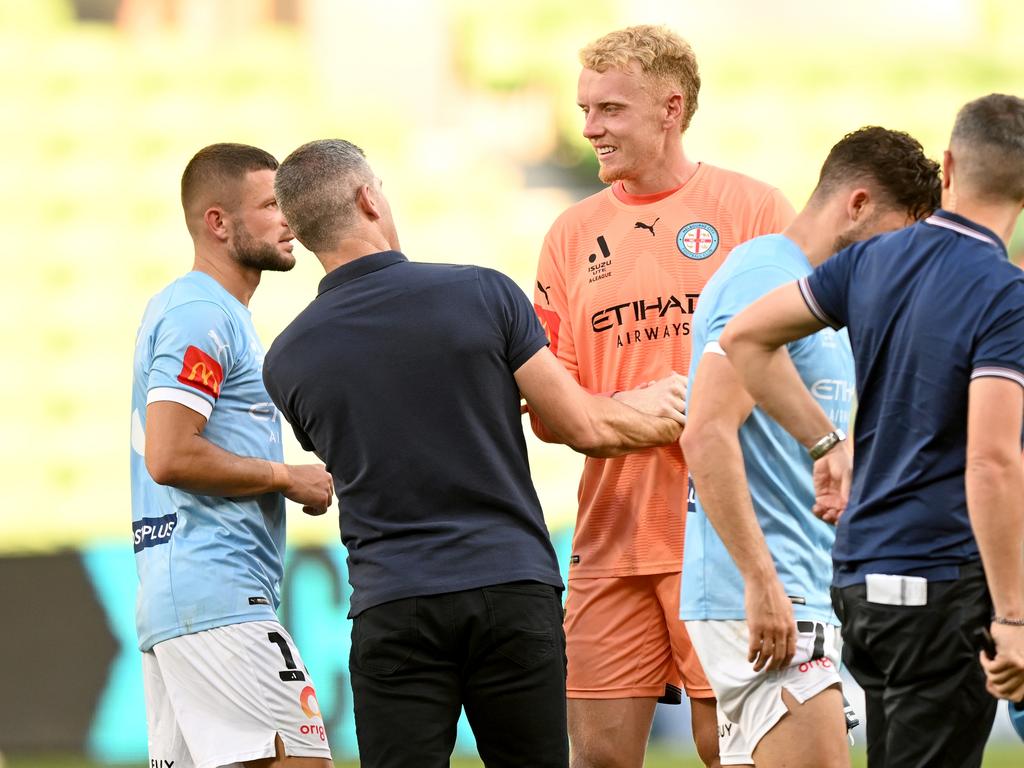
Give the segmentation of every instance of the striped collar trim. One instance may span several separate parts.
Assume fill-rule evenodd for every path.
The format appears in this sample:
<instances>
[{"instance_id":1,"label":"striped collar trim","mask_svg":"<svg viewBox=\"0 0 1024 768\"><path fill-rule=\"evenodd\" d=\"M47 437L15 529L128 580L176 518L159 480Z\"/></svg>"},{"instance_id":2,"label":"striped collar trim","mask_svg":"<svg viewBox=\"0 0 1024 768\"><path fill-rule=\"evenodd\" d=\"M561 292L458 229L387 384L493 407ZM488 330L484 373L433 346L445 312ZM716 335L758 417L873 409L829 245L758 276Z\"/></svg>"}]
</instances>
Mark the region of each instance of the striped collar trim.
<instances>
[{"instance_id":1,"label":"striped collar trim","mask_svg":"<svg viewBox=\"0 0 1024 768\"><path fill-rule=\"evenodd\" d=\"M987 235L977 230L946 218L935 215L931 215L925 221L925 223L945 228L987 243L1000 248L997 242Z\"/></svg>"}]
</instances>

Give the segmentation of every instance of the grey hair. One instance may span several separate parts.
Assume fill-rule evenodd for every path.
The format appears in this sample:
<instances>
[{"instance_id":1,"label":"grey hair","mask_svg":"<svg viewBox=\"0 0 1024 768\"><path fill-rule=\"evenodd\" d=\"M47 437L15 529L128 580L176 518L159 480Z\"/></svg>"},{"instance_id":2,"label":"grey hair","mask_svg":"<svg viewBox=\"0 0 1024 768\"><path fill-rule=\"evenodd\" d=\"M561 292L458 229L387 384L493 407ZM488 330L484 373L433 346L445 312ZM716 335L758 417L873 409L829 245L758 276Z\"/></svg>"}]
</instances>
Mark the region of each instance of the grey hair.
<instances>
[{"instance_id":1,"label":"grey hair","mask_svg":"<svg viewBox=\"0 0 1024 768\"><path fill-rule=\"evenodd\" d=\"M956 163L954 170L970 192L985 200L1024 202L1024 99L1004 94L991 94L969 102L958 113L952 133L950 144Z\"/></svg>"},{"instance_id":2,"label":"grey hair","mask_svg":"<svg viewBox=\"0 0 1024 768\"><path fill-rule=\"evenodd\" d=\"M374 175L361 148L350 142L339 139L311 141L294 150L282 163L277 172L274 186L278 204L297 239L309 250L316 253L333 248L356 221L356 194L361 185L373 182Z\"/></svg>"}]
</instances>

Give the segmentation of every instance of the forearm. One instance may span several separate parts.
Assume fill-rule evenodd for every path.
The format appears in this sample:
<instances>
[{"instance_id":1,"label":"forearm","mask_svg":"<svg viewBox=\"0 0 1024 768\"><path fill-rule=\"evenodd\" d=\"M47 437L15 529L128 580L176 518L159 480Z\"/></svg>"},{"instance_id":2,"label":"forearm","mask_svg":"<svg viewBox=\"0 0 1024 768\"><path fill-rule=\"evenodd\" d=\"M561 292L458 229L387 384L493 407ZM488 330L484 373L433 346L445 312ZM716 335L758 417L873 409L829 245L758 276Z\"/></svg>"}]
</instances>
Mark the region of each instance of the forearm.
<instances>
[{"instance_id":1,"label":"forearm","mask_svg":"<svg viewBox=\"0 0 1024 768\"><path fill-rule=\"evenodd\" d=\"M835 428L804 385L785 348L786 344L814 333L825 326L808 309L795 282L778 288L760 299L730 320L720 338L720 342L746 390L763 410L807 448Z\"/></svg>"},{"instance_id":2,"label":"forearm","mask_svg":"<svg viewBox=\"0 0 1024 768\"><path fill-rule=\"evenodd\" d=\"M532 431L542 441L547 443L562 444L566 444L567 441L557 431L550 429L542 419L538 415L535 410L531 408L526 404L523 408L524 412L528 415ZM615 393L609 392L603 393L591 393L598 397L612 397ZM585 390L589 393L591 390Z\"/></svg>"},{"instance_id":3,"label":"forearm","mask_svg":"<svg viewBox=\"0 0 1024 768\"><path fill-rule=\"evenodd\" d=\"M571 441L566 441L576 450L589 456L605 458L618 456L633 451L673 443L678 439L680 428L678 423L666 417L647 415L609 397L587 394L584 406L586 410L585 418L587 426Z\"/></svg>"},{"instance_id":4,"label":"forearm","mask_svg":"<svg viewBox=\"0 0 1024 768\"><path fill-rule=\"evenodd\" d=\"M536 412L527 405L526 408L532 430L537 437L542 441L548 443L556 443L560 444L564 442L557 433L549 429L536 413Z\"/></svg>"},{"instance_id":5,"label":"forearm","mask_svg":"<svg viewBox=\"0 0 1024 768\"><path fill-rule=\"evenodd\" d=\"M693 478L702 508L736 565L746 583L760 583L777 578L777 572L763 533L758 523L748 488L741 448L736 430L708 425L698 431L689 432L684 438L684 447L688 468Z\"/></svg>"},{"instance_id":6,"label":"forearm","mask_svg":"<svg viewBox=\"0 0 1024 768\"><path fill-rule=\"evenodd\" d=\"M539 433L583 453L597 457L611 457L633 450L674 442L678 437L683 416L682 377L668 377L663 388L661 409L664 415L646 415L608 397L592 395L582 389L547 348L539 351L515 371L516 381L531 410L531 420L545 429Z\"/></svg>"},{"instance_id":7,"label":"forearm","mask_svg":"<svg viewBox=\"0 0 1024 768\"><path fill-rule=\"evenodd\" d=\"M288 483L288 471L284 464L257 458L239 456L223 449L197 434L184 438L162 451L154 449L152 458L147 450L147 467L158 484L177 487L197 494L217 496L250 496L283 491Z\"/></svg>"},{"instance_id":8,"label":"forearm","mask_svg":"<svg viewBox=\"0 0 1024 768\"><path fill-rule=\"evenodd\" d=\"M969 462L965 478L969 516L975 537L979 547L996 615L1013 619L1024 618L1024 553L1020 544L1024 539L1024 471L1018 458L999 463Z\"/></svg>"},{"instance_id":9,"label":"forearm","mask_svg":"<svg viewBox=\"0 0 1024 768\"><path fill-rule=\"evenodd\" d=\"M753 342L736 340L727 350L734 367L739 375L745 388L764 411L804 446L809 448L822 437L835 428L823 410L810 393L801 379L784 347L771 348Z\"/></svg>"}]
</instances>

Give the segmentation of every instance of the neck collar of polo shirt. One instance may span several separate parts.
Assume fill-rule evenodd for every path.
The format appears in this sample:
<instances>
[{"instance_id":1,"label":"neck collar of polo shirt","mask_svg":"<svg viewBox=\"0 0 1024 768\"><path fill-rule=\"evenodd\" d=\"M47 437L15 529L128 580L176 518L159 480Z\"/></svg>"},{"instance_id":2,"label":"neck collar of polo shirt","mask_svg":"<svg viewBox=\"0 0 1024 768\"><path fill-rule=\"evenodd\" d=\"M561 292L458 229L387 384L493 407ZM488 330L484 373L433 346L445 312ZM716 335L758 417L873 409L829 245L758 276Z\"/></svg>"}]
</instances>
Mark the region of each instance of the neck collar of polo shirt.
<instances>
[{"instance_id":1,"label":"neck collar of polo shirt","mask_svg":"<svg viewBox=\"0 0 1024 768\"><path fill-rule=\"evenodd\" d=\"M977 239L990 241L994 245L1000 249L1005 257L1009 258L1006 246L1002 239L991 230L961 215L942 209L938 209L929 217L925 219L925 223L946 228ZM936 218L947 221L953 226L947 226L931 220Z\"/></svg>"},{"instance_id":2,"label":"neck collar of polo shirt","mask_svg":"<svg viewBox=\"0 0 1024 768\"><path fill-rule=\"evenodd\" d=\"M319 282L318 296L326 291L350 281L395 264L409 261L401 252L391 250L375 253L358 258L331 271Z\"/></svg>"}]
</instances>

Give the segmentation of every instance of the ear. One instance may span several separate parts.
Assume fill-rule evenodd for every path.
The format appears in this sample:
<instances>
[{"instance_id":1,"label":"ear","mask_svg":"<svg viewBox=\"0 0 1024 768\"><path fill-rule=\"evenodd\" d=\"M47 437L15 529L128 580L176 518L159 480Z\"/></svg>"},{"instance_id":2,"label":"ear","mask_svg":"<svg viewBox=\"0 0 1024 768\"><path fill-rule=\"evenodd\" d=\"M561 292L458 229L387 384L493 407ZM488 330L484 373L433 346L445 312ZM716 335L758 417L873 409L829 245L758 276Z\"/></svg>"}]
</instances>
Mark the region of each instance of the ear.
<instances>
[{"instance_id":1,"label":"ear","mask_svg":"<svg viewBox=\"0 0 1024 768\"><path fill-rule=\"evenodd\" d=\"M216 239L225 243L229 238L229 234L226 214L224 210L218 206L212 206L203 213L203 222L208 232Z\"/></svg>"},{"instance_id":2,"label":"ear","mask_svg":"<svg viewBox=\"0 0 1024 768\"><path fill-rule=\"evenodd\" d=\"M682 119L684 103L682 94L674 91L667 99L664 104L665 114L664 126L667 130L674 125L678 125Z\"/></svg>"},{"instance_id":3,"label":"ear","mask_svg":"<svg viewBox=\"0 0 1024 768\"><path fill-rule=\"evenodd\" d=\"M947 190L951 189L954 169L954 159L951 150L947 149L943 151L942 172L942 189Z\"/></svg>"},{"instance_id":4,"label":"ear","mask_svg":"<svg viewBox=\"0 0 1024 768\"><path fill-rule=\"evenodd\" d=\"M866 188L860 187L856 187L849 195L847 200L846 211L848 219L852 222L857 222L863 218L867 213L872 204L870 193Z\"/></svg>"},{"instance_id":5,"label":"ear","mask_svg":"<svg viewBox=\"0 0 1024 768\"><path fill-rule=\"evenodd\" d=\"M360 209L371 221L375 221L381 218L382 212L375 191L370 184L362 184L357 192L356 200Z\"/></svg>"}]
</instances>

